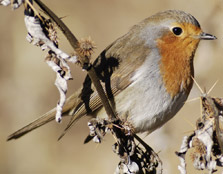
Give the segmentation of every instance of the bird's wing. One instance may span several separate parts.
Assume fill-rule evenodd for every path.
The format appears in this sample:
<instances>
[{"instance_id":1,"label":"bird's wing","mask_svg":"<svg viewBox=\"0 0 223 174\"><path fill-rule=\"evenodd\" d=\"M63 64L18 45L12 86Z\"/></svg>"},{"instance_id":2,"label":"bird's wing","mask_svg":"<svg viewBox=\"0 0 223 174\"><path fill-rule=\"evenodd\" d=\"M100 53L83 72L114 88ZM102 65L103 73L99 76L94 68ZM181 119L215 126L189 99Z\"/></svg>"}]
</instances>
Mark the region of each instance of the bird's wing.
<instances>
[{"instance_id":1,"label":"bird's wing","mask_svg":"<svg viewBox=\"0 0 223 174\"><path fill-rule=\"evenodd\" d=\"M117 40L103 51L94 63L94 66L99 78L104 82L103 86L108 98L110 99L117 95L132 83L131 77L135 73L136 69L140 67L149 53L149 49L141 46L145 44L139 44L133 40L137 38L132 37L134 44L128 44L128 41L129 40L123 41L124 40L130 38L125 36ZM77 120L88 113L91 114L103 106L102 105L101 100L97 92L93 86L93 90L91 89L87 89L92 85L85 80L86 86L87 95L89 95L89 91L92 90L92 95L85 97L85 90L81 91L84 96L82 101L88 101L83 103L81 106L76 109L73 109L70 114L73 115L69 123L59 138L60 140ZM125 46L121 43L127 43ZM87 111L89 108L89 112Z\"/></svg>"},{"instance_id":2,"label":"bird's wing","mask_svg":"<svg viewBox=\"0 0 223 174\"><path fill-rule=\"evenodd\" d=\"M60 140L72 126L78 119L85 115L94 115L94 112L101 108L102 106L101 100L94 86L92 86L92 89L87 89L88 93L88 94L83 96L81 101L82 102L78 104L80 105L75 107L70 111L69 115L72 115L71 119L69 123L64 131L59 138ZM122 71L118 69L113 73L110 80L109 79L102 83L102 86L107 95L110 99L117 95L128 86L131 84L130 76L131 72L126 70L128 66L126 66L126 69L122 69ZM89 82L86 88L91 87L90 80L88 77L85 79L89 80ZM90 90L92 90L92 94L90 96L88 95ZM86 91L83 91L84 87L83 87L81 95L82 94Z\"/></svg>"}]
</instances>

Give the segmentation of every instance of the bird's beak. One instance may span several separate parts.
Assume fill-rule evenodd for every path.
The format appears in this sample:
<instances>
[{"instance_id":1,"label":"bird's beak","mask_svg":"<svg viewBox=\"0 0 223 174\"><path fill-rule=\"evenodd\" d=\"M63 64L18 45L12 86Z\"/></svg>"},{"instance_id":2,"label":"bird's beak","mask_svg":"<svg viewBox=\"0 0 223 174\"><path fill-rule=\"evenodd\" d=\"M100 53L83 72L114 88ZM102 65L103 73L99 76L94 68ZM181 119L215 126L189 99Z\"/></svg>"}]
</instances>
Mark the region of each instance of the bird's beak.
<instances>
[{"instance_id":1,"label":"bird's beak","mask_svg":"<svg viewBox=\"0 0 223 174\"><path fill-rule=\"evenodd\" d=\"M217 37L213 35L206 33L202 32L199 36L200 39L203 40L213 40L217 39Z\"/></svg>"}]
</instances>

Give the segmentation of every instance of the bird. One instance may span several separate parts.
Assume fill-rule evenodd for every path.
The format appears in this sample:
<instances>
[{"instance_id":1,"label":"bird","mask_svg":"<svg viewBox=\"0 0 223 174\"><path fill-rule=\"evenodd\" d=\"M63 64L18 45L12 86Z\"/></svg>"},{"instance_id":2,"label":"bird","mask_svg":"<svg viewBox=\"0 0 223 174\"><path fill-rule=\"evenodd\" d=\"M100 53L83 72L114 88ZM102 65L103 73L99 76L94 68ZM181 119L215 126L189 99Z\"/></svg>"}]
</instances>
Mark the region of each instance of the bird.
<instances>
[{"instance_id":1,"label":"bird","mask_svg":"<svg viewBox=\"0 0 223 174\"><path fill-rule=\"evenodd\" d=\"M135 133L151 133L162 126L177 114L182 107L187 99L193 85L194 69L193 61L198 45L201 40L213 40L218 39L213 35L203 32L198 21L190 14L180 10L165 10L157 13L147 18L130 28L128 32L116 40L106 48L96 59L93 64L98 77L103 85L105 91L118 117L125 122L130 124ZM71 116L71 119L62 135L64 135L78 120L84 116L90 116L90 118L107 118L107 116L101 102L100 98L91 81L88 75L87 75L81 88L75 92L67 99L63 109L63 116ZM56 107L34 121L8 136L8 140L16 139L37 128L53 120L56 113Z\"/></svg>"}]
</instances>

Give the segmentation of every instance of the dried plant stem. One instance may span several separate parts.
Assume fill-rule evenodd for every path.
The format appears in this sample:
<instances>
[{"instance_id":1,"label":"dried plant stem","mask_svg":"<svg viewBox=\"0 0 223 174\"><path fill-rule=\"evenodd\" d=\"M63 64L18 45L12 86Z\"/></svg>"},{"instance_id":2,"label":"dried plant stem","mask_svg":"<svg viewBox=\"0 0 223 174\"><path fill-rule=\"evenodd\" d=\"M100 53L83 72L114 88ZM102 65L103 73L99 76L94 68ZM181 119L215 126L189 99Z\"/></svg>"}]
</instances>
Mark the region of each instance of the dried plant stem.
<instances>
[{"instance_id":1,"label":"dried plant stem","mask_svg":"<svg viewBox=\"0 0 223 174\"><path fill-rule=\"evenodd\" d=\"M221 139L221 131L219 127L219 112L218 108L217 108L215 103L214 103L213 99L207 96L206 98L208 103L212 109L213 110L213 114L212 112L214 119L215 117L214 122L214 123L216 131L216 136L219 144L219 148L220 148L222 155L223 153L223 145Z\"/></svg>"},{"instance_id":2,"label":"dried plant stem","mask_svg":"<svg viewBox=\"0 0 223 174\"><path fill-rule=\"evenodd\" d=\"M75 50L79 48L78 41L77 39L69 29L57 15L51 10L42 2L39 0L34 0L43 11L54 21L63 33L68 40L71 45L74 49Z\"/></svg>"},{"instance_id":3,"label":"dried plant stem","mask_svg":"<svg viewBox=\"0 0 223 174\"><path fill-rule=\"evenodd\" d=\"M115 113L110 104L107 97L106 96L101 84L98 78L94 68L91 64L90 66L91 67L88 71L88 74L92 81L92 82L94 85L97 91L103 105L105 109L106 113L111 120L116 118L116 117Z\"/></svg>"},{"instance_id":4,"label":"dried plant stem","mask_svg":"<svg viewBox=\"0 0 223 174\"><path fill-rule=\"evenodd\" d=\"M40 14L39 16L39 14L35 8L33 7L32 3L28 0L24 1L27 3L34 12L42 22L44 21L41 16ZM25 9L27 5L25 3Z\"/></svg>"},{"instance_id":5,"label":"dried plant stem","mask_svg":"<svg viewBox=\"0 0 223 174\"><path fill-rule=\"evenodd\" d=\"M191 149L190 152L191 159L193 163L195 169L200 170L205 170L205 169L209 171L209 173L213 173L217 171L216 166L223 167L223 156L222 151L223 147L222 134L222 129L220 126L219 119L222 119L223 103L223 99L221 98L209 97L205 92L201 97L201 102L202 116L197 120L196 127L193 133L189 136L184 136L180 150L180 151L176 153L180 159L181 163L178 168L182 174L186 174L186 160L185 156L189 149Z\"/></svg>"}]
</instances>

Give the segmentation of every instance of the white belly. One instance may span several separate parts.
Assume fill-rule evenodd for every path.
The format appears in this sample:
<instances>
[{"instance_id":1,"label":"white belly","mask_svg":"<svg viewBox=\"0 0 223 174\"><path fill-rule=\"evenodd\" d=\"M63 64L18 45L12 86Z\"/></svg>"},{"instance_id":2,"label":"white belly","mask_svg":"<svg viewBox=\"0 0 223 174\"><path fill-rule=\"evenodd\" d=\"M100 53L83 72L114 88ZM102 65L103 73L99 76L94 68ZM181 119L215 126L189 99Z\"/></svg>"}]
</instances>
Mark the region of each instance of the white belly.
<instances>
[{"instance_id":1,"label":"white belly","mask_svg":"<svg viewBox=\"0 0 223 174\"><path fill-rule=\"evenodd\" d=\"M116 97L116 109L120 117L127 117L127 121L132 124L135 129L136 133L139 132L147 132L145 131L151 132L160 127L174 116L179 110L183 105L187 97L185 94L181 95L181 97L178 96L172 99L168 93L167 94L163 86L150 86L144 87L143 83L138 83L133 85L129 88L124 91Z\"/></svg>"},{"instance_id":2,"label":"white belly","mask_svg":"<svg viewBox=\"0 0 223 174\"><path fill-rule=\"evenodd\" d=\"M151 132L160 127L174 116L179 110L183 105L186 99L187 99L187 95L182 91L179 95L172 98L167 92L162 82L162 79L157 67L159 64L159 59L155 58L157 57L152 55L153 59L147 59L143 66L140 67L132 78L133 83L115 97L116 109L119 116L123 119L129 122L135 129L135 133L142 132ZM98 116L101 117L105 117L104 111L99 111ZM157 62L154 64L155 60Z\"/></svg>"}]
</instances>

